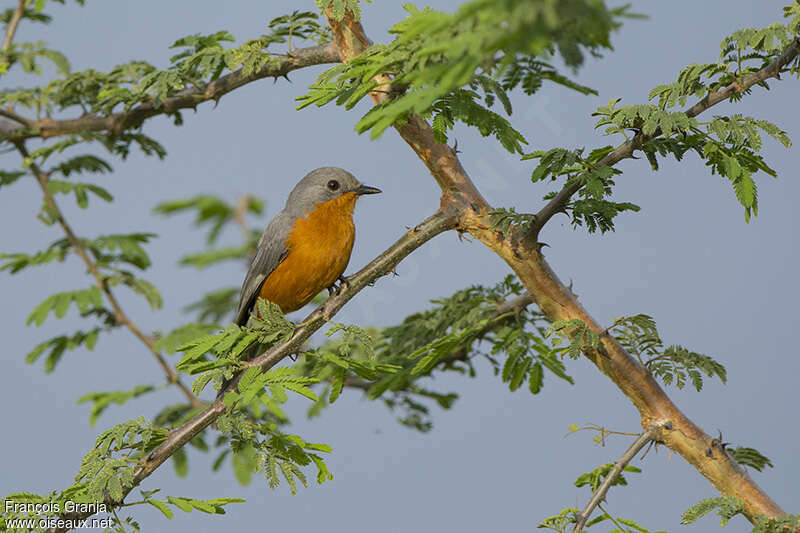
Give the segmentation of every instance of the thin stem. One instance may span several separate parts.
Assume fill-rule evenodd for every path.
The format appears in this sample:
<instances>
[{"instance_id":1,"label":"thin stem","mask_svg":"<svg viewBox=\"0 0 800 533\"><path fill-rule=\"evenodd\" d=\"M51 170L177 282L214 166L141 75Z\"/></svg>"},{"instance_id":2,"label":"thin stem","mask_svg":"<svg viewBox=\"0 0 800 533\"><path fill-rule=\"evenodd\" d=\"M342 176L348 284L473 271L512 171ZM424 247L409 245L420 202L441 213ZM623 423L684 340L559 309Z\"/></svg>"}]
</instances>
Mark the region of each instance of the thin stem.
<instances>
[{"instance_id":1,"label":"thin stem","mask_svg":"<svg viewBox=\"0 0 800 533\"><path fill-rule=\"evenodd\" d=\"M28 128L31 124L29 120L7 109L0 108L0 116L8 118Z\"/></svg>"},{"instance_id":2,"label":"thin stem","mask_svg":"<svg viewBox=\"0 0 800 533\"><path fill-rule=\"evenodd\" d=\"M112 508L112 512L117 521L118 526L119 524L120 530L124 533L126 533L126 531L123 525L122 526L122 521L119 517L117 513L115 508Z\"/></svg>"},{"instance_id":3,"label":"thin stem","mask_svg":"<svg viewBox=\"0 0 800 533\"><path fill-rule=\"evenodd\" d=\"M8 62L8 52L18 27L20 21L24 13L26 1L24 0L18 0L18 4L6 28L5 34L0 52L3 54L3 62Z\"/></svg>"},{"instance_id":4,"label":"thin stem","mask_svg":"<svg viewBox=\"0 0 800 533\"><path fill-rule=\"evenodd\" d=\"M605 514L603 515L607 516L619 529L619 531L626 531L622 524L619 523L599 502L597 507Z\"/></svg>"},{"instance_id":5,"label":"thin stem","mask_svg":"<svg viewBox=\"0 0 800 533\"><path fill-rule=\"evenodd\" d=\"M579 515L579 519L572 533L577 533L581 531L586 524L592 512L605 498L606 494L617 478L628 464L642 448L653 440L658 434L661 428L659 425L652 425L643 432L625 452L615 464Z\"/></svg>"},{"instance_id":6,"label":"thin stem","mask_svg":"<svg viewBox=\"0 0 800 533\"><path fill-rule=\"evenodd\" d=\"M94 261L90 258L85 246L75 234L63 215L48 187L49 175L34 162L30 162L30 168L41 188L45 202L52 210L72 247L80 257L95 280L96 285L102 290L112 308L117 323L125 326L148 348L166 375L168 383L175 384L184 394L192 407L197 408L206 404L198 399L181 381L178 375L168 364L164 358L155 348L155 340L141 331L130 319L123 310L117 299L105 281L105 278ZM20 154L27 159L30 155L23 143L16 144Z\"/></svg>"}]
</instances>

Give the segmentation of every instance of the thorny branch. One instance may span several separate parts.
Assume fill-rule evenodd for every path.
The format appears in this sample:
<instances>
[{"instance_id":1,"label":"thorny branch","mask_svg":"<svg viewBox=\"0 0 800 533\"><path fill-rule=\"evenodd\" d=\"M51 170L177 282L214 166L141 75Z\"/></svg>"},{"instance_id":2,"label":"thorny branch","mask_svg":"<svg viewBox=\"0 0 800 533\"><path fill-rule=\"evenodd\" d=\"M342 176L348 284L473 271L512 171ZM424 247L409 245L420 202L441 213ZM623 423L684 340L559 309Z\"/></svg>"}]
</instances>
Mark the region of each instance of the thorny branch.
<instances>
[{"instance_id":1,"label":"thorny branch","mask_svg":"<svg viewBox=\"0 0 800 533\"><path fill-rule=\"evenodd\" d=\"M24 126L20 126L20 120L14 118L15 123L0 120L0 141L18 142L32 137L50 138L68 134L95 131L106 131L117 134L129 129L140 126L145 120L158 115L173 113L181 109L194 108L199 104L208 101L217 101L226 94L242 86L263 78L285 76L290 72L307 66L339 62L339 55L332 44L295 49L282 56L277 57L263 68L247 76L243 75L241 69L216 79L200 89L190 89L165 99L157 106L152 102L144 102L125 112L116 113L106 116L95 114L85 114L80 117L72 119L54 120L50 118L29 119L22 117Z\"/></svg>"},{"instance_id":2,"label":"thorny branch","mask_svg":"<svg viewBox=\"0 0 800 533\"><path fill-rule=\"evenodd\" d=\"M535 236L543 223L556 212L555 204L540 214L540 225L533 233L517 230L507 237L491 229L490 207L465 171L454 149L436 141L428 123L419 115L410 115L405 125L394 127L426 165L442 190L442 205L449 205L459 211L458 231L467 231L506 261L533 297L537 305L550 321L577 319L582 321L601 338L601 346L596 350L584 350L584 355L626 395L640 412L642 427L659 427L657 438L686 459L723 494L736 497L744 502L745 514L752 521L756 516L777 517L785 513L749 476L736 462L714 445L713 439L683 414L667 395L649 372L594 320L552 270L536 244ZM326 14L343 61L348 61L363 52L371 44L361 25L349 12L339 21L328 8ZM777 61L748 80L754 84L774 76L800 52L800 42L796 38L785 50ZM741 85L708 97L687 112L698 113L732 95L734 90L741 90ZM624 150L613 152L606 163L615 162L630 156L634 148L633 143ZM372 94L373 100L379 103L382 94ZM575 192L562 192L565 199Z\"/></svg>"},{"instance_id":3,"label":"thorny branch","mask_svg":"<svg viewBox=\"0 0 800 533\"><path fill-rule=\"evenodd\" d=\"M609 472L588 503L580 513L575 527L572 533L578 533L582 531L595 507L597 507L605 498L606 494L617 478L628 464L642 448L655 439L661 429L654 425L648 428L642 433L637 438L615 464Z\"/></svg>"}]
</instances>

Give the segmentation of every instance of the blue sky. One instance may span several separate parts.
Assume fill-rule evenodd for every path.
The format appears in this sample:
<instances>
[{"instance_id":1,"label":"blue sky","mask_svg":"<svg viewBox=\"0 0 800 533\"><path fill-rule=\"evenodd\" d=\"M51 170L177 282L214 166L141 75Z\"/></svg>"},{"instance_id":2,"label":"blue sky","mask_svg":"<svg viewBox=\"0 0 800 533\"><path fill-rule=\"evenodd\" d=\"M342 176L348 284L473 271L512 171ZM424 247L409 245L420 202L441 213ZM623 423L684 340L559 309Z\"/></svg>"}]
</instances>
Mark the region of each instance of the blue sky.
<instances>
[{"instance_id":1,"label":"blue sky","mask_svg":"<svg viewBox=\"0 0 800 533\"><path fill-rule=\"evenodd\" d=\"M617 316L646 313L656 317L663 339L715 357L728 367L729 385L708 381L703 392L670 389L674 401L707 432L764 452L776 467L751 476L786 510L795 512L800 464L796 459L798 417L795 390L800 369L796 349L799 256L797 242L797 151L768 141L764 153L780 178L758 177L760 213L748 225L729 185L690 156L681 164L666 161L655 174L644 160L622 162L615 197L641 205L642 212L619 217L616 234L588 235L557 216L543 232L547 258L563 281L571 281L584 306L605 324ZM621 431L639 431L639 418L631 403L586 360L567 362L576 386L547 378L542 394L512 393L481 362L478 379L437 378L436 387L458 391L461 397L450 411L434 411L434 430L418 434L397 424L383 406L349 390L321 419L305 420L306 399L292 398L288 408L299 436L334 447L328 463L336 480L291 496L285 486L273 491L257 476L249 487L239 486L229 468L212 474L209 457L190 450L190 477L180 480L166 464L141 487L194 498L244 497L225 517L180 513L169 523L154 508L135 513L145 531L217 531L223 527L345 531L527 530L566 506L582 507L590 493L571 484L579 474L618 457L629 443L622 437L610 437L605 448L594 444L588 431L564 438L568 425L593 423ZM246 86L213 105L203 104L177 129L164 117L149 121L144 130L165 144L169 156L163 161L134 155L99 182L115 195L116 202L83 211L62 200L68 218L80 235L148 230L159 235L147 248L155 262L148 275L165 297L164 310L154 313L134 297L123 297L125 310L146 330L167 330L183 321L180 309L206 287L240 284L246 266L230 264L203 271L178 268L177 258L204 245L187 216L166 220L150 215L157 202L209 192L232 201L248 191L266 199L266 216L250 222L260 227L282 207L293 184L313 167L339 165L385 193L362 201L356 210L357 238L348 273L357 270L438 206L438 189L420 161L391 130L376 142L355 134L352 126L368 107L294 110L294 101L322 69L293 72L290 82L268 80ZM39 341L76 328L81 322L74 313L36 328L23 325L29 310L51 293L90 285L79 263L71 262L0 277L0 334L4 340L4 370L0 375L0 402L4 406L0 492L43 492L68 486L99 430L180 399L178 390L164 390L122 407L111 407L94 428L88 425L88 407L75 402L85 392L163 382L151 356L124 330L102 340L94 351L68 353L54 374L45 375L41 364L25 365L24 356ZM516 95L512 120L534 149L608 145L593 125L592 111L612 98L642 104L653 86L671 81L686 64L716 60L722 38L735 29L781 21L782 1L637 2L632 7L651 18L627 22L613 40L615 51L588 63L577 78L600 92L591 98L548 87L532 98ZM271 18L303 6L288 1L219 3L144 0L135 3L115 1L48 7L56 20L48 27L21 25L19 41L44 40L70 57L73 69L108 69L120 62L139 58L166 67L175 38L227 29L240 41L259 35ZM398 267L398 277L385 278L353 299L336 319L366 325L390 325L436 298L475 283L491 284L503 278L510 269L482 245L447 233L412 255ZM629 486L611 490L607 510L657 530L703 530L717 526L715 516L693 527L679 526L680 512L717 492L681 458L662 447L633 463L645 472L628 476ZM528 179L533 166L462 127L455 132L464 165L491 205L536 211L546 190ZM36 184L26 180L0 192L0 251L36 251L62 235L34 219L41 200ZM742 113L777 122L795 141L800 135L796 80L788 78L767 90L757 89L739 105L721 104L712 113ZM400 2L376 2L365 6L364 25L373 41L386 40L388 28L403 16ZM7 86L33 83L30 77L8 76ZM14 155L0 155L4 170L19 165ZM737 518L726 530L749 531L748 523ZM459 2L439 0L431 6L452 11ZM233 245L241 237L232 228L222 238Z\"/></svg>"}]
</instances>

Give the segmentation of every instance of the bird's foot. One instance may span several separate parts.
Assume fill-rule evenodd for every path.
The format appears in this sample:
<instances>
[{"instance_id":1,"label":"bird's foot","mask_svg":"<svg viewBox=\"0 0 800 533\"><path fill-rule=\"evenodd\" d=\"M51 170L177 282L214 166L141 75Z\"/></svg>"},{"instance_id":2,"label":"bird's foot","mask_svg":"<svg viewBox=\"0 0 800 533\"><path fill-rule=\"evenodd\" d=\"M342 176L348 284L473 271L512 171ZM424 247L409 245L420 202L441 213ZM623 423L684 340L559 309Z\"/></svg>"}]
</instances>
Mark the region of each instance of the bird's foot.
<instances>
[{"instance_id":1,"label":"bird's foot","mask_svg":"<svg viewBox=\"0 0 800 533\"><path fill-rule=\"evenodd\" d=\"M350 283L348 278L342 275L337 278L338 285L335 281L327 290L328 290L330 296L338 295L344 287L350 288Z\"/></svg>"}]
</instances>

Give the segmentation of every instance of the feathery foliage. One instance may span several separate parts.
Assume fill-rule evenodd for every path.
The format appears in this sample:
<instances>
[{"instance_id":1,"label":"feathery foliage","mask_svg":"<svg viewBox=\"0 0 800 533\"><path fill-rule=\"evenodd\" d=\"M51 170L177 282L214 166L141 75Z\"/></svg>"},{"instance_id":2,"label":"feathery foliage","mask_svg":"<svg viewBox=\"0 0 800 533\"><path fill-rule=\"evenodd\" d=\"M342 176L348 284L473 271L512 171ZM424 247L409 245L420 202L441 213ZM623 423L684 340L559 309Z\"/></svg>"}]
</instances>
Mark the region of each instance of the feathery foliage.
<instances>
[{"instance_id":1,"label":"feathery foliage","mask_svg":"<svg viewBox=\"0 0 800 533\"><path fill-rule=\"evenodd\" d=\"M666 385L674 384L681 390L689 381L698 392L702 389L704 382L703 374L709 377L717 377L724 385L727 381L727 373L724 366L709 356L697 353L678 345L672 345L665 347L656 328L655 321L648 315L640 314L615 320L614 324L608 329L626 350L637 358L652 374Z\"/></svg>"},{"instance_id":2,"label":"feathery foliage","mask_svg":"<svg viewBox=\"0 0 800 533\"><path fill-rule=\"evenodd\" d=\"M690 524L695 522L715 510L720 518L720 526L724 527L729 522L731 518L743 512L743 502L737 498L726 496L720 496L722 497L708 498L702 500L681 515L681 524Z\"/></svg>"}]
</instances>

